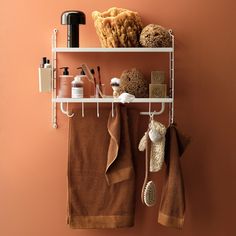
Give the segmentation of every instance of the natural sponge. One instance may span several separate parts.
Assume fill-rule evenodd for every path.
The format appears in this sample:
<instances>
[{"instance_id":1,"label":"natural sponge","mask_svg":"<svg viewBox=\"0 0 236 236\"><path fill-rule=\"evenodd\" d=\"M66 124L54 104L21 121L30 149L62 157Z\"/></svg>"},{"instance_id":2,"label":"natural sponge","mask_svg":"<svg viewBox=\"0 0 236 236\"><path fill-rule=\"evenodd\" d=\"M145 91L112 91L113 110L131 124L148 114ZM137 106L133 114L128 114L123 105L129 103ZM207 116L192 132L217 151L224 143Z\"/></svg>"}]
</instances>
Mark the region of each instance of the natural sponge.
<instances>
[{"instance_id":1,"label":"natural sponge","mask_svg":"<svg viewBox=\"0 0 236 236\"><path fill-rule=\"evenodd\" d=\"M150 24L143 28L143 29L140 36L140 44L144 47L171 47L171 37L170 32L160 25Z\"/></svg>"},{"instance_id":2,"label":"natural sponge","mask_svg":"<svg viewBox=\"0 0 236 236\"><path fill-rule=\"evenodd\" d=\"M92 16L97 33L102 47L139 47L139 37L142 30L142 24L141 19L137 12L134 12L126 9L113 7L102 13L96 11L92 12Z\"/></svg>"},{"instance_id":3,"label":"natural sponge","mask_svg":"<svg viewBox=\"0 0 236 236\"><path fill-rule=\"evenodd\" d=\"M132 94L136 97L139 98L144 97L148 97L148 83L143 74L135 68L131 68L133 69L126 70L122 72L120 79L120 91L122 92L126 92Z\"/></svg>"}]
</instances>

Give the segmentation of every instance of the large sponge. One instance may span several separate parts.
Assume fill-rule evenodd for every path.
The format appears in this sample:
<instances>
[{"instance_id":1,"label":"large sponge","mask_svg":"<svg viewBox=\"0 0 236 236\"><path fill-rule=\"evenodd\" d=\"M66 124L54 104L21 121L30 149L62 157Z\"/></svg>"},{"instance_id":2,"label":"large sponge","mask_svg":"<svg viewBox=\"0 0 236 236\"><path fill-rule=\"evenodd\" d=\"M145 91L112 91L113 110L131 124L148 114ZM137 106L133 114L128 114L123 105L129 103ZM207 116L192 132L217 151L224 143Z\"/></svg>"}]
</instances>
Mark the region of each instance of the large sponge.
<instances>
[{"instance_id":1,"label":"large sponge","mask_svg":"<svg viewBox=\"0 0 236 236\"><path fill-rule=\"evenodd\" d=\"M134 12L126 9L113 7L102 13L97 11L92 12L92 16L97 33L102 47L136 47L140 46L139 41L139 37L142 30L142 24L141 19L137 12Z\"/></svg>"}]
</instances>

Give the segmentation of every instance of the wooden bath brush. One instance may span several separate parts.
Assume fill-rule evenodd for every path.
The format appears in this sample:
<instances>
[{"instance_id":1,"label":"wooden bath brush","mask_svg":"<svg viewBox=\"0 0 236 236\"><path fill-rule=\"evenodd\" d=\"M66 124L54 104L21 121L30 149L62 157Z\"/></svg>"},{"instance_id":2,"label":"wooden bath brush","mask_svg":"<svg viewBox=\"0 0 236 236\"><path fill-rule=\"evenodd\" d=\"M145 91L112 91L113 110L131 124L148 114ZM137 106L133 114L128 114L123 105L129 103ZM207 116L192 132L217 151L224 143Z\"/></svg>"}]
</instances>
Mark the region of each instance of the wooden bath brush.
<instances>
[{"instance_id":1,"label":"wooden bath brush","mask_svg":"<svg viewBox=\"0 0 236 236\"><path fill-rule=\"evenodd\" d=\"M156 188L155 183L151 180L149 180L149 168L150 146L150 139L148 134L149 130L145 133L146 139L145 164L145 177L144 182L142 188L141 197L142 203L148 206L149 207L154 206L156 202Z\"/></svg>"}]
</instances>

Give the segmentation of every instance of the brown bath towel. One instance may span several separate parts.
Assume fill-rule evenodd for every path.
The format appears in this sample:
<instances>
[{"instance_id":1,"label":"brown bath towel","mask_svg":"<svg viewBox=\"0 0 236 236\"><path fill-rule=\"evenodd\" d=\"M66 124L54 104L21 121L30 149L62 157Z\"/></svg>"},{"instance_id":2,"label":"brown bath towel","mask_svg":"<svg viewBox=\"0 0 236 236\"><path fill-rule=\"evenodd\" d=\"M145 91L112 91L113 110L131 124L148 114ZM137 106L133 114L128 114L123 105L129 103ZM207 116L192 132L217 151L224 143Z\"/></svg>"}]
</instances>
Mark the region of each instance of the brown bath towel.
<instances>
[{"instance_id":1,"label":"brown bath towel","mask_svg":"<svg viewBox=\"0 0 236 236\"><path fill-rule=\"evenodd\" d=\"M162 193L160 206L158 220L159 223L165 226L180 228L182 228L184 223L185 203L184 183L181 168L180 158L183 155L184 151L190 140L190 139L182 135L177 129L175 125L171 125L167 130L166 136L165 155L165 160L167 168L166 169L166 176Z\"/></svg>"},{"instance_id":2,"label":"brown bath towel","mask_svg":"<svg viewBox=\"0 0 236 236\"><path fill-rule=\"evenodd\" d=\"M68 223L73 228L108 228L129 227L134 225L134 174L131 151L127 112L124 106L117 105L115 108L115 116L111 117L110 109L100 108L100 117L98 118L94 109L86 109L84 118L80 115L78 111L74 111L75 115L70 119L69 138L68 188Z\"/></svg>"}]
</instances>

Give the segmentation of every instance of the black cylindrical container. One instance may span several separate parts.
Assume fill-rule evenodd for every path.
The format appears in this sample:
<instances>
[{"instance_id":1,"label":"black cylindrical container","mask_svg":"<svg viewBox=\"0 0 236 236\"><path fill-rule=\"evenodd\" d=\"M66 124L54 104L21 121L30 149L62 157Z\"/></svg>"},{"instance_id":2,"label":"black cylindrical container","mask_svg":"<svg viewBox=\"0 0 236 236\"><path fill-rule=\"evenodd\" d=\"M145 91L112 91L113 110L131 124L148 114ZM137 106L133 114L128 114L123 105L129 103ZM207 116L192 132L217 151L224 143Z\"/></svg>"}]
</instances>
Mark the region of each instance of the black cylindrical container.
<instances>
[{"instance_id":1,"label":"black cylindrical container","mask_svg":"<svg viewBox=\"0 0 236 236\"><path fill-rule=\"evenodd\" d=\"M68 25L67 28L67 47L79 47L79 26L77 25Z\"/></svg>"},{"instance_id":2,"label":"black cylindrical container","mask_svg":"<svg viewBox=\"0 0 236 236\"><path fill-rule=\"evenodd\" d=\"M84 13L80 11L66 11L62 13L61 20L61 24L66 24L67 26L67 47L79 47L79 24L85 24L86 22L86 18Z\"/></svg>"}]
</instances>

